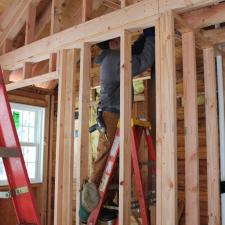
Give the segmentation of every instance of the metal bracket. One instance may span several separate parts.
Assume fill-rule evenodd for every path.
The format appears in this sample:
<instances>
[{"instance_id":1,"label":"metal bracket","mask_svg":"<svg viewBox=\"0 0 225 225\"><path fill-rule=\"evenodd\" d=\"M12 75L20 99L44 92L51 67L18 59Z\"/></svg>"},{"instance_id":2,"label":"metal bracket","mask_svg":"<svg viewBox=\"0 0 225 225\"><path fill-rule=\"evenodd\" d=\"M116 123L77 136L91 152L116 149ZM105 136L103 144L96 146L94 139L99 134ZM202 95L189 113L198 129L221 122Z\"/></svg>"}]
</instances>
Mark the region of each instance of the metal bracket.
<instances>
[{"instance_id":1,"label":"metal bracket","mask_svg":"<svg viewBox=\"0 0 225 225\"><path fill-rule=\"evenodd\" d=\"M0 192L0 199L6 199L11 198L11 193L8 191L4 191L6 192Z\"/></svg>"},{"instance_id":2,"label":"metal bracket","mask_svg":"<svg viewBox=\"0 0 225 225\"><path fill-rule=\"evenodd\" d=\"M18 188L12 190L12 196L16 196L28 193L29 191L27 186L22 187Z\"/></svg>"},{"instance_id":3,"label":"metal bracket","mask_svg":"<svg viewBox=\"0 0 225 225\"><path fill-rule=\"evenodd\" d=\"M0 199L5 199L13 197L24 194L28 193L29 191L27 186L23 186L25 187L15 188L17 189L12 189L11 193L10 191L3 192L0 192Z\"/></svg>"}]
</instances>

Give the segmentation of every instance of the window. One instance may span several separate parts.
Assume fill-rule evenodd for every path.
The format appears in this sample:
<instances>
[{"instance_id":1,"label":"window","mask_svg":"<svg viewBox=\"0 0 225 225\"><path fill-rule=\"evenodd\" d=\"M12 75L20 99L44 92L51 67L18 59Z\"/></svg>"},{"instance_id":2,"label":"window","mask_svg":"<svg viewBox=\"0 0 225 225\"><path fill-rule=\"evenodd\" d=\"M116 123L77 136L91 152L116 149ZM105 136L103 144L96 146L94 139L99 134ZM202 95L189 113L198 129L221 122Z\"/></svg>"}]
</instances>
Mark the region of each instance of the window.
<instances>
[{"instance_id":1,"label":"window","mask_svg":"<svg viewBox=\"0 0 225 225\"><path fill-rule=\"evenodd\" d=\"M43 141L44 127L44 117L45 109L40 107L11 103L11 107L14 121L21 146L26 166L31 183L38 183L42 182L43 172L43 147L44 139ZM0 162L0 184L3 185L7 183L7 180L2 160Z\"/></svg>"}]
</instances>

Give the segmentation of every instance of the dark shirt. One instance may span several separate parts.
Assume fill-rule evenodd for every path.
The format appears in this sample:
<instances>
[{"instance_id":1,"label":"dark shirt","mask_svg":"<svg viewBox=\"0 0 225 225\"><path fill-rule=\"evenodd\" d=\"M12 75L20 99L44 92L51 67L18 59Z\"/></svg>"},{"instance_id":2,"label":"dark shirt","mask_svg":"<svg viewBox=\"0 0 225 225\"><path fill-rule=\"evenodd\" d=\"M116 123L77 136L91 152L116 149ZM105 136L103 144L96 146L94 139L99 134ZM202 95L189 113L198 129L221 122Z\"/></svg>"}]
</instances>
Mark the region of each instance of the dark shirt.
<instances>
[{"instance_id":1,"label":"dark shirt","mask_svg":"<svg viewBox=\"0 0 225 225\"><path fill-rule=\"evenodd\" d=\"M101 55L96 58L96 63L100 65L100 84L101 88L100 93L100 102L101 102L100 106L104 111L108 111L116 113L120 113L120 51L112 50L108 49L102 51ZM134 76L139 74L143 72L148 68L152 66L155 60L155 37L146 37L145 41L144 46L140 54L132 54L132 75Z\"/></svg>"}]
</instances>

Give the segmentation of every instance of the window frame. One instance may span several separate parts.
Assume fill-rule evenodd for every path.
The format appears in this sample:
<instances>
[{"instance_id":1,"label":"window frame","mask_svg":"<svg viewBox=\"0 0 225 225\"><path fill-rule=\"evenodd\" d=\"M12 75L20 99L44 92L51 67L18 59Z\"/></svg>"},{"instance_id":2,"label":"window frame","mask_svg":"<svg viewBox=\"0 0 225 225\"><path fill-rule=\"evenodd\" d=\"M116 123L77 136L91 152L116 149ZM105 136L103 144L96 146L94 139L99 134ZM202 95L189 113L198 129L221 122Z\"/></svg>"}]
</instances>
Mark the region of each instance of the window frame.
<instances>
[{"instance_id":1,"label":"window frame","mask_svg":"<svg viewBox=\"0 0 225 225\"><path fill-rule=\"evenodd\" d=\"M35 170L35 178L29 178L31 183L34 184L42 183L43 182L43 178L44 170L43 172L44 166L44 143L45 123L46 110L44 107L29 105L17 103L10 102L11 110L13 113L13 110L28 111L35 112L34 135L34 142L20 142L21 148L22 150L22 147L36 147L36 151ZM0 180L0 186L4 186L8 184L7 178L6 180Z\"/></svg>"}]
</instances>

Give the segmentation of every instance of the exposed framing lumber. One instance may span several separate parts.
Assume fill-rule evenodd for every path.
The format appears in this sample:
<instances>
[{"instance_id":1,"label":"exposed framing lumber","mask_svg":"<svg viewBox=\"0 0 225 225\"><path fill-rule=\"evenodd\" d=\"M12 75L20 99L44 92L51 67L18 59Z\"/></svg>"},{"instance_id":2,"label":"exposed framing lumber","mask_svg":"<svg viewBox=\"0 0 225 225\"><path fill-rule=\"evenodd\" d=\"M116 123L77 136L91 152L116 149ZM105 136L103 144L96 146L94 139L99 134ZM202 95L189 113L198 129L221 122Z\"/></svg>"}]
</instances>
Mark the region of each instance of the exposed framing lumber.
<instances>
[{"instance_id":1,"label":"exposed framing lumber","mask_svg":"<svg viewBox=\"0 0 225 225\"><path fill-rule=\"evenodd\" d=\"M48 81L56 79L58 79L58 73L56 72L53 72L49 73L43 75L37 76L30 78L26 78L28 79L18 81L14 83L9 83L11 84L6 85L6 90L9 91L25 87L32 85L37 84Z\"/></svg>"},{"instance_id":2,"label":"exposed framing lumber","mask_svg":"<svg viewBox=\"0 0 225 225\"><path fill-rule=\"evenodd\" d=\"M25 61L23 68L23 72L22 70L23 74L22 76L24 80L25 79L26 79L31 77L32 75L32 63L26 62Z\"/></svg>"},{"instance_id":3,"label":"exposed framing lumber","mask_svg":"<svg viewBox=\"0 0 225 225\"><path fill-rule=\"evenodd\" d=\"M224 28L212 29L214 30L209 30L202 32L203 36L210 40L213 45L220 44L225 42L225 28L223 27ZM224 12L225 14L225 11Z\"/></svg>"},{"instance_id":4,"label":"exposed framing lumber","mask_svg":"<svg viewBox=\"0 0 225 225\"><path fill-rule=\"evenodd\" d=\"M225 21L225 2L218 4L195 10L194 11L185 13L181 15L184 20L194 29L205 27L216 24L221 23Z\"/></svg>"},{"instance_id":5,"label":"exposed framing lumber","mask_svg":"<svg viewBox=\"0 0 225 225\"><path fill-rule=\"evenodd\" d=\"M48 191L48 167L49 163L51 166L49 155L49 150L50 152L49 145L49 140L50 142L49 136L50 122L51 120L50 115L51 117L51 112L50 95L46 95L48 96L44 96L46 100L47 104L47 106L45 110L45 118L44 137L44 144L43 163L43 180L41 185L39 189L39 199L43 200L39 202L41 202L40 208L41 220L42 225L43 223L44 225L47 217L47 215Z\"/></svg>"},{"instance_id":6,"label":"exposed framing lumber","mask_svg":"<svg viewBox=\"0 0 225 225\"><path fill-rule=\"evenodd\" d=\"M132 99L131 94L132 81L131 70L131 35L128 31L124 31L121 35L120 60L120 150L119 157L120 155L119 166L119 225L130 224L131 214L130 206L131 194L131 111L132 107L131 103Z\"/></svg>"},{"instance_id":7,"label":"exposed framing lumber","mask_svg":"<svg viewBox=\"0 0 225 225\"><path fill-rule=\"evenodd\" d=\"M118 3L117 3L112 0L103 0L103 5L104 5L109 8L113 10L117 10L121 8L121 6L120 2Z\"/></svg>"},{"instance_id":8,"label":"exposed framing lumber","mask_svg":"<svg viewBox=\"0 0 225 225\"><path fill-rule=\"evenodd\" d=\"M123 8L127 6L132 4L133 2L133 0L121 0L121 8Z\"/></svg>"},{"instance_id":9,"label":"exposed framing lumber","mask_svg":"<svg viewBox=\"0 0 225 225\"><path fill-rule=\"evenodd\" d=\"M18 4L20 0L15 0L9 4L7 8L5 8L5 9L0 17L0 28L2 32L7 26L11 20L12 20L15 13L18 9L20 6L20 4Z\"/></svg>"},{"instance_id":10,"label":"exposed framing lumber","mask_svg":"<svg viewBox=\"0 0 225 225\"><path fill-rule=\"evenodd\" d=\"M176 177L177 173L177 135L176 112L176 80L175 57L174 23L173 13L170 10L169 12L162 14L156 25L156 121L156 135L157 144L156 148L157 156L157 173L157 225L177 225L177 181Z\"/></svg>"},{"instance_id":11,"label":"exposed framing lumber","mask_svg":"<svg viewBox=\"0 0 225 225\"><path fill-rule=\"evenodd\" d=\"M71 50L64 50L60 51L59 55L60 59L59 70L59 82L58 105L57 132L56 155L56 161L55 200L55 204L54 225L72 225L72 201L73 173L74 151L74 120L75 98L75 84L76 78L75 63L77 59L77 51L73 49Z\"/></svg>"},{"instance_id":12,"label":"exposed framing lumber","mask_svg":"<svg viewBox=\"0 0 225 225\"><path fill-rule=\"evenodd\" d=\"M4 83L7 84L9 83L9 79L11 71L5 70L1 71L3 72Z\"/></svg>"},{"instance_id":13,"label":"exposed framing lumber","mask_svg":"<svg viewBox=\"0 0 225 225\"><path fill-rule=\"evenodd\" d=\"M199 187L199 174L198 139L198 120L197 97L196 58L195 47L195 36L193 32L189 32L182 35L183 68L184 92L184 112L185 134L185 199L186 203L185 212L185 220L187 224L191 224L200 225Z\"/></svg>"},{"instance_id":14,"label":"exposed framing lumber","mask_svg":"<svg viewBox=\"0 0 225 225\"><path fill-rule=\"evenodd\" d=\"M52 169L53 151L53 142L54 118L54 113L55 97L56 96L52 95L50 97L50 112L49 131L49 136L48 149L49 147L48 156L49 161L48 166L48 178L47 197L47 220L46 218L47 224L52 224L52 186Z\"/></svg>"},{"instance_id":15,"label":"exposed framing lumber","mask_svg":"<svg viewBox=\"0 0 225 225\"><path fill-rule=\"evenodd\" d=\"M10 52L12 49L12 40L8 39L7 38L4 42L3 47L2 51L3 49L3 54Z\"/></svg>"},{"instance_id":16,"label":"exposed framing lumber","mask_svg":"<svg viewBox=\"0 0 225 225\"><path fill-rule=\"evenodd\" d=\"M208 225L220 225L220 191L219 182L220 178L219 171L219 147L218 126L218 122L217 99L216 75L215 60L215 52L214 48L210 48L203 51L204 61L204 79L205 85L206 105L205 103L206 109L206 131L207 139L206 137L207 147L207 170L208 204L208 214L209 220Z\"/></svg>"},{"instance_id":17,"label":"exposed framing lumber","mask_svg":"<svg viewBox=\"0 0 225 225\"><path fill-rule=\"evenodd\" d=\"M82 3L82 22L85 22L91 19L92 12L93 8L93 0L83 0Z\"/></svg>"},{"instance_id":18,"label":"exposed framing lumber","mask_svg":"<svg viewBox=\"0 0 225 225\"><path fill-rule=\"evenodd\" d=\"M80 193L83 183L88 177L89 142L89 134L88 130L89 126L89 113L90 91L90 79L91 57L91 45L88 43L84 43L81 49L80 64L80 73L79 96L79 137L78 146L79 144L77 159L77 169L76 200L76 209L79 209L80 205L81 198ZM76 210L76 225L80 225L79 211L80 210Z\"/></svg>"},{"instance_id":19,"label":"exposed framing lumber","mask_svg":"<svg viewBox=\"0 0 225 225\"><path fill-rule=\"evenodd\" d=\"M51 35L55 33L57 33L61 31L62 13L62 4L66 1L64 0L52 0L51 11L51 26L50 31ZM56 53L52 53L51 55L50 53L49 64L49 72L53 72L55 70L57 62L57 55ZM51 83L51 87L48 88L52 89L56 86L57 82L58 81L55 81Z\"/></svg>"},{"instance_id":20,"label":"exposed framing lumber","mask_svg":"<svg viewBox=\"0 0 225 225\"><path fill-rule=\"evenodd\" d=\"M175 18L177 23L176 24L176 28L180 33L184 33L191 32L195 33L195 37L196 47L200 48L201 49L209 48L213 46L216 50L218 52L222 55L225 55L224 49L222 49L216 46L214 46L214 39L208 38L205 34L204 36L204 32L198 29L195 29L190 26L181 16L175 13L174 12L174 16Z\"/></svg>"},{"instance_id":21,"label":"exposed framing lumber","mask_svg":"<svg viewBox=\"0 0 225 225\"><path fill-rule=\"evenodd\" d=\"M46 26L50 21L51 19L51 15L52 3L50 2L46 8L43 14L39 20L37 22L35 28L35 35L34 39L37 40Z\"/></svg>"},{"instance_id":22,"label":"exposed framing lumber","mask_svg":"<svg viewBox=\"0 0 225 225\"><path fill-rule=\"evenodd\" d=\"M43 39L24 47L17 50L10 54L9 53L5 55L0 57L0 61L4 69L15 69L21 67L21 63L26 61L35 62L49 58L49 53L53 52L57 52L61 48L80 47L83 42L90 42L101 41L115 37L120 35L121 30L127 29L144 27L148 27L154 25L154 21L158 18L159 14L158 2L146 0L146 1L139 2L130 6L126 7L126 10L122 9L92 20L87 23L84 23L59 33ZM181 4L177 4L181 7L185 7L187 4L182 1L178 1L183 3ZM202 0L198 0L197 3L205 4L206 2ZM211 0L206 3L215 3ZM175 7L174 0L172 6L170 7Z\"/></svg>"},{"instance_id":23,"label":"exposed framing lumber","mask_svg":"<svg viewBox=\"0 0 225 225\"><path fill-rule=\"evenodd\" d=\"M34 39L35 24L36 20L36 9L35 5L31 2L29 6L28 7L27 12L26 23L25 40L25 45L31 43Z\"/></svg>"},{"instance_id":24,"label":"exposed framing lumber","mask_svg":"<svg viewBox=\"0 0 225 225\"><path fill-rule=\"evenodd\" d=\"M61 29L62 13L62 4L66 1L64 0L52 0L51 17L51 28L50 33L53 34L59 32Z\"/></svg>"},{"instance_id":25,"label":"exposed framing lumber","mask_svg":"<svg viewBox=\"0 0 225 225\"><path fill-rule=\"evenodd\" d=\"M9 23L0 36L0 45L2 45L8 36L10 32L14 29L17 24L17 23L24 14L32 0L22 0L19 2L20 6L14 15Z\"/></svg>"}]
</instances>

